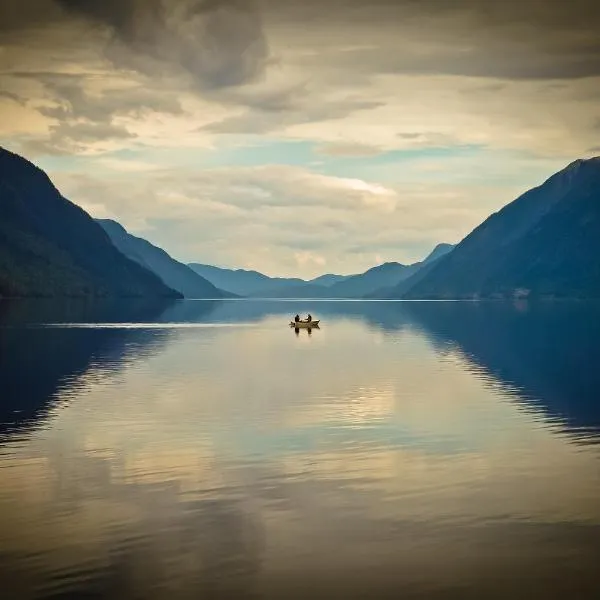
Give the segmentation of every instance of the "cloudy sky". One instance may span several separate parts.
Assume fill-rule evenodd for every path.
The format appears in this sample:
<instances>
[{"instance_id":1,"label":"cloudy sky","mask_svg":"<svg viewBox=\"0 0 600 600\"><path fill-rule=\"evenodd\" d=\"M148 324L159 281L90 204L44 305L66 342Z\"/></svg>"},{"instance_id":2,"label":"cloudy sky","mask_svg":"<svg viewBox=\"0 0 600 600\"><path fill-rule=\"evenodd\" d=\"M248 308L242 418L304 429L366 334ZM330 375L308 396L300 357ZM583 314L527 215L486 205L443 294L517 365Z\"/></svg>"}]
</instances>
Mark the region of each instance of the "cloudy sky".
<instances>
[{"instance_id":1,"label":"cloudy sky","mask_svg":"<svg viewBox=\"0 0 600 600\"><path fill-rule=\"evenodd\" d=\"M600 12L594 0L301 0L3 0L0 4L0 144L29 158L48 172L63 194L95 216L116 218L132 232L162 246L179 260L257 269L273 275L315 276L324 272L353 273L390 259L408 263L420 259L438 242L457 242L485 217L576 158L600 154Z\"/></svg>"}]
</instances>

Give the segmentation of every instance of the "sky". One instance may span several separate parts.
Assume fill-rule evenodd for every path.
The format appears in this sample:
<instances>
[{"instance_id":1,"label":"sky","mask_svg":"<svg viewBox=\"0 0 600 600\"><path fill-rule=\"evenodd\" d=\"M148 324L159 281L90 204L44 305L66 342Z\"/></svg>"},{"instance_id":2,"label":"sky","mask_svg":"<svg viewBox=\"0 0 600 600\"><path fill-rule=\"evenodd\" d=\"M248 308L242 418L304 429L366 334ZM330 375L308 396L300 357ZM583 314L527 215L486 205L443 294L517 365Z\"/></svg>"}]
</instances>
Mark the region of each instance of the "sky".
<instances>
[{"instance_id":1,"label":"sky","mask_svg":"<svg viewBox=\"0 0 600 600\"><path fill-rule=\"evenodd\" d=\"M505 0L501 1L457 0L5 0L0 3L0 145L21 154L45 170L62 193L97 218L115 218L130 231L164 248L177 260L259 270L271 275L313 277L326 272L357 273L385 261L413 262L421 259L439 242L457 243L487 216L576 159L600 155L600 7L595 0Z\"/></svg>"}]
</instances>

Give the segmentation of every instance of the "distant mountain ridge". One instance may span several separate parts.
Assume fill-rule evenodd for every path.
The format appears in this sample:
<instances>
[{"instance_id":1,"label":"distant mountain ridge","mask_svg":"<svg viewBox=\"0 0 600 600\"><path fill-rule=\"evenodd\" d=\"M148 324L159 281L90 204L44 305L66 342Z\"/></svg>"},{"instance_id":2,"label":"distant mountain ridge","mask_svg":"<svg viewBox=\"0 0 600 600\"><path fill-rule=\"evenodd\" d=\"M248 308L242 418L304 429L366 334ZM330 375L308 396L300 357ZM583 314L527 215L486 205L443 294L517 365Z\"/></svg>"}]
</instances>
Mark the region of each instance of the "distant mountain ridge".
<instances>
[{"instance_id":1,"label":"distant mountain ridge","mask_svg":"<svg viewBox=\"0 0 600 600\"><path fill-rule=\"evenodd\" d=\"M264 287L261 292L266 296L280 298L353 298L357 299L362 297L385 284L398 281L412 272L412 267L394 262L388 262L371 268L363 273L347 276L333 276L329 274L309 281L300 280L300 282L269 289ZM330 284L315 284L319 281L334 281Z\"/></svg>"},{"instance_id":2,"label":"distant mountain ridge","mask_svg":"<svg viewBox=\"0 0 600 600\"><path fill-rule=\"evenodd\" d=\"M273 278L253 270L237 269L229 269L198 263L189 263L188 265L192 270L206 279L219 288L238 295L245 296L259 295L263 292L273 291L281 287L286 287L292 285L301 285L307 283L303 280L298 278Z\"/></svg>"},{"instance_id":3,"label":"distant mountain ridge","mask_svg":"<svg viewBox=\"0 0 600 600\"><path fill-rule=\"evenodd\" d=\"M576 160L538 186L526 192L487 219L470 233L451 253L439 260L426 276L404 292L403 296L411 299L428 298L439 299L537 297L600 298L600 157Z\"/></svg>"},{"instance_id":4,"label":"distant mountain ridge","mask_svg":"<svg viewBox=\"0 0 600 600\"><path fill-rule=\"evenodd\" d=\"M366 298L377 299L392 299L402 297L404 293L410 289L427 274L440 259L452 251L455 246L447 243L439 243L423 261L410 265L410 270L405 272L403 277L393 284L379 288L365 296Z\"/></svg>"},{"instance_id":5,"label":"distant mountain ridge","mask_svg":"<svg viewBox=\"0 0 600 600\"><path fill-rule=\"evenodd\" d=\"M346 280L354 275L325 274L310 280L306 283L317 285L326 286L330 286L345 280Z\"/></svg>"},{"instance_id":6,"label":"distant mountain ridge","mask_svg":"<svg viewBox=\"0 0 600 600\"><path fill-rule=\"evenodd\" d=\"M447 243L438 243L431 252L420 264L422 266L428 265L432 262L437 260L450 252L454 249L455 245Z\"/></svg>"},{"instance_id":7,"label":"distant mountain ridge","mask_svg":"<svg viewBox=\"0 0 600 600\"><path fill-rule=\"evenodd\" d=\"M304 282L299 284L293 284L265 289L250 296L256 298L274 298L285 299L283 298L325 299L332 298L329 286L312 284L308 282Z\"/></svg>"},{"instance_id":8,"label":"distant mountain ridge","mask_svg":"<svg viewBox=\"0 0 600 600\"><path fill-rule=\"evenodd\" d=\"M45 297L110 296L133 297L150 296L179 298L181 294L165 285L161 279L117 250L105 232L85 211L62 196L43 171L19 155L0 147L0 297L17 297L38 296Z\"/></svg>"},{"instance_id":9,"label":"distant mountain ridge","mask_svg":"<svg viewBox=\"0 0 600 600\"><path fill-rule=\"evenodd\" d=\"M210 281L216 286L243 296L271 298L324 298L335 299L372 297L376 298L387 297L398 284L410 278L426 266L452 250L454 246L450 244L438 244L422 262L406 265L396 262L388 262L373 267L362 273L351 275L326 274L310 280L304 280L297 278L272 278L256 271L249 271L242 269L229 269L197 263L189 263L189 267Z\"/></svg>"},{"instance_id":10,"label":"distant mountain ridge","mask_svg":"<svg viewBox=\"0 0 600 600\"><path fill-rule=\"evenodd\" d=\"M204 299L208 298L215 299L233 296L221 290L186 265L175 260L167 252L144 239L132 235L118 222L108 219L96 219L109 236L113 244L126 256L158 275L165 284L181 293L186 298Z\"/></svg>"},{"instance_id":11,"label":"distant mountain ridge","mask_svg":"<svg viewBox=\"0 0 600 600\"><path fill-rule=\"evenodd\" d=\"M413 272L414 268L412 265L406 265L396 262L387 262L369 269L363 273L352 276L329 287L329 290L333 297L348 298L360 298L373 292L378 289L395 283L407 277Z\"/></svg>"}]
</instances>

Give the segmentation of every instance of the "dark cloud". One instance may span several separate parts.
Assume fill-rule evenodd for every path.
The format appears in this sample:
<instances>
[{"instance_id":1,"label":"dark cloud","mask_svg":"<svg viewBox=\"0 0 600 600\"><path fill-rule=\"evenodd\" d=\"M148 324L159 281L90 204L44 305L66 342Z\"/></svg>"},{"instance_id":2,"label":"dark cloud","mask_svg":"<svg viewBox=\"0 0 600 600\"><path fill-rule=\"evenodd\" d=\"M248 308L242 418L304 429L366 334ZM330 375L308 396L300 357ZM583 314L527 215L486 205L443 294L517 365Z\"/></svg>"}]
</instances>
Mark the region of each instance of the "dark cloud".
<instances>
[{"instance_id":1,"label":"dark cloud","mask_svg":"<svg viewBox=\"0 0 600 600\"><path fill-rule=\"evenodd\" d=\"M67 11L108 27L118 45L109 47L109 56L117 62L124 61L134 65L143 70L151 70L159 66L153 61L180 68L192 77L195 83L202 88L217 89L230 87L254 80L261 75L269 59L269 50L263 30L259 11L253 1L244 2L237 0L172 0L165 2L157 0L57 0ZM132 57L125 52L133 52Z\"/></svg>"},{"instance_id":2,"label":"dark cloud","mask_svg":"<svg viewBox=\"0 0 600 600\"><path fill-rule=\"evenodd\" d=\"M398 133L397 136L399 139L410 140L418 139L423 135L420 133Z\"/></svg>"},{"instance_id":3,"label":"dark cloud","mask_svg":"<svg viewBox=\"0 0 600 600\"><path fill-rule=\"evenodd\" d=\"M271 90L243 90L239 88L235 88L219 95L219 100L233 104L243 105L250 109L256 110L267 113L275 113L288 112L300 109L310 92L306 81L302 81L282 88Z\"/></svg>"},{"instance_id":4,"label":"dark cloud","mask_svg":"<svg viewBox=\"0 0 600 600\"><path fill-rule=\"evenodd\" d=\"M112 27L117 35L129 43L141 43L146 39L150 41L158 29L163 26L166 15L166 10L160 0L56 0L58 4L62 5L66 10L106 24Z\"/></svg>"},{"instance_id":5,"label":"dark cloud","mask_svg":"<svg viewBox=\"0 0 600 600\"><path fill-rule=\"evenodd\" d=\"M503 0L496 2L483 2L479 0L372 0L344 0L325 2L310 0L295 4L266 0L267 11L279 11L278 24L295 21L304 24L308 35L318 30L324 36L329 29L334 40L345 31L353 34L355 48L334 48L321 57L323 64L331 63L337 68L351 69L357 76L361 73L440 74L513 79L572 79L600 74L600 4L595 0L575 0L568 2L556 0Z\"/></svg>"},{"instance_id":6,"label":"dark cloud","mask_svg":"<svg viewBox=\"0 0 600 600\"><path fill-rule=\"evenodd\" d=\"M182 114L181 99L195 93L216 106L213 122L201 129L206 133L265 134L298 125L342 119L357 112L377 109L403 97L402 78L396 90L383 75L410 75L407 106L426 76L439 75L479 79L479 89L466 85L463 95L509 96L510 81L572 86L574 80L600 75L599 9L595 0L574 0L568 3L549 0L505 0L501 2L422 0L256 0L24 0L0 3L0 34L7 42L0 57L0 84L5 98L36 101L42 116L66 122L65 131L75 132L74 123L81 121L99 124L98 131L114 131L114 120L123 115L134 117L147 111ZM410 123L397 139L399 144L427 145L440 142L440 135L410 133ZM4 75L31 79L43 85L44 93L25 85L23 93L1 80ZM324 146L326 152L337 154L362 154L351 138L340 145ZM111 90L107 81L131 76L137 86ZM205 125L213 115L203 115L197 120ZM579 98L595 93L582 87ZM538 101L550 102L542 89ZM375 140L355 140L376 147Z\"/></svg>"},{"instance_id":7,"label":"dark cloud","mask_svg":"<svg viewBox=\"0 0 600 600\"><path fill-rule=\"evenodd\" d=\"M11 73L13 80L31 81L43 84L49 103L36 109L40 114L53 120L49 127L48 135L42 139L20 139L20 150L30 155L49 154L66 154L84 151L92 144L103 141L132 139L136 137L123 126L115 123L116 118L126 116L136 118L147 112L167 113L173 115L184 114L176 92L133 84L129 88L104 90L101 94L91 94L86 91L86 85L92 77L88 75L74 75L33 71ZM21 90L19 93L7 92L1 94L22 104L27 104L27 99Z\"/></svg>"},{"instance_id":8,"label":"dark cloud","mask_svg":"<svg viewBox=\"0 0 600 600\"><path fill-rule=\"evenodd\" d=\"M446 47L443 52L421 55L417 53L389 52L383 48L363 49L345 51L334 58L335 64L346 69L355 69L373 74L448 75L516 80L551 79L575 79L600 75L600 41L597 48L583 52L579 48L538 50L523 43L511 43L501 39L491 39L486 42L480 39L472 41L466 49L459 45Z\"/></svg>"},{"instance_id":9,"label":"dark cloud","mask_svg":"<svg viewBox=\"0 0 600 600\"><path fill-rule=\"evenodd\" d=\"M592 30L594 20L600 18L600 8L596 0L572 0L565 2L554 0L504 0L496 2L483 2L479 0L455 0L451 2L444 0L368 0L305 0L299 3L292 0L262 0L268 10L282 10L289 16L301 21L317 22L320 17L333 25L337 22L346 23L354 22L369 23L378 22L383 24L398 25L407 21L417 26L421 20L440 19L445 20L450 26L452 18L481 26L503 26L524 23L530 24L540 31L560 30L571 28Z\"/></svg>"},{"instance_id":10,"label":"dark cloud","mask_svg":"<svg viewBox=\"0 0 600 600\"><path fill-rule=\"evenodd\" d=\"M0 90L0 98L6 98L15 102L20 103L22 102L22 98L17 94L13 93L14 92Z\"/></svg>"},{"instance_id":11,"label":"dark cloud","mask_svg":"<svg viewBox=\"0 0 600 600\"><path fill-rule=\"evenodd\" d=\"M107 33L110 41L103 49L107 57L119 65L133 67L145 72L168 74L178 70L189 76L194 84L202 89L219 89L242 84L260 77L269 60L269 50L258 7L254 0L23 0L16 2L0 2L0 35L15 39L58 24L77 26L78 21L93 25ZM65 42L58 34L53 42L57 47Z\"/></svg>"},{"instance_id":12,"label":"dark cloud","mask_svg":"<svg viewBox=\"0 0 600 600\"><path fill-rule=\"evenodd\" d=\"M104 49L113 61L151 73L169 74L178 69L191 76L195 84L204 90L223 89L259 79L271 60L263 19L275 26L283 25L305 31L330 30L334 40L344 28L351 28L357 44L373 42L372 31L390 32L396 29L399 35L393 48L386 47L385 36L374 47L327 54L322 60L340 68L350 67L357 72L444 74L517 79L570 79L600 74L600 4L594 0L572 0L568 2L549 0L505 0L499 2L428 0L306 0L299 2L288 0L113 0L22 0L0 3L0 32L13 32L58 21L81 19L105 29L113 41ZM431 43L435 46L431 52L415 53L404 44L406 31L415 34L424 44Z\"/></svg>"},{"instance_id":13,"label":"dark cloud","mask_svg":"<svg viewBox=\"0 0 600 600\"><path fill-rule=\"evenodd\" d=\"M109 138L130 138L135 137L124 128L110 124L94 123L72 123L74 124L61 125L60 130L61 138L73 139L85 144L86 143Z\"/></svg>"},{"instance_id":14,"label":"dark cloud","mask_svg":"<svg viewBox=\"0 0 600 600\"><path fill-rule=\"evenodd\" d=\"M19 151L29 156L46 155L74 155L83 153L96 143L117 140L134 139L136 136L129 132L126 128L109 123L78 122L70 122L60 121L59 123L50 127L49 135L42 139L23 139L19 141Z\"/></svg>"},{"instance_id":15,"label":"dark cloud","mask_svg":"<svg viewBox=\"0 0 600 600\"><path fill-rule=\"evenodd\" d=\"M72 75L60 73L32 72L12 74L16 77L37 81L43 84L52 98L57 98L60 102L58 106L40 108L39 111L46 116L59 119L72 118L78 119L82 118L97 122L110 122L114 116L143 113L148 110L172 114L181 114L183 111L176 93L154 87L133 84L125 88L104 90L101 94L91 95L85 91L85 83L95 78L87 75Z\"/></svg>"},{"instance_id":16,"label":"dark cloud","mask_svg":"<svg viewBox=\"0 0 600 600\"><path fill-rule=\"evenodd\" d=\"M18 33L24 30L41 25L46 25L59 20L64 17L59 5L52 0L4 0L0 5L0 33L3 37L12 33Z\"/></svg>"},{"instance_id":17,"label":"dark cloud","mask_svg":"<svg viewBox=\"0 0 600 600\"><path fill-rule=\"evenodd\" d=\"M265 107L255 100L243 95L237 95L237 103L247 108L243 113L211 123L201 128L205 132L225 134L255 134L272 132L282 127L332 119L342 119L358 111L374 109L385 105L381 102L354 98L346 98L336 101L325 103L309 95L301 99L288 92L290 98L289 102L283 102L276 108L272 105Z\"/></svg>"}]
</instances>

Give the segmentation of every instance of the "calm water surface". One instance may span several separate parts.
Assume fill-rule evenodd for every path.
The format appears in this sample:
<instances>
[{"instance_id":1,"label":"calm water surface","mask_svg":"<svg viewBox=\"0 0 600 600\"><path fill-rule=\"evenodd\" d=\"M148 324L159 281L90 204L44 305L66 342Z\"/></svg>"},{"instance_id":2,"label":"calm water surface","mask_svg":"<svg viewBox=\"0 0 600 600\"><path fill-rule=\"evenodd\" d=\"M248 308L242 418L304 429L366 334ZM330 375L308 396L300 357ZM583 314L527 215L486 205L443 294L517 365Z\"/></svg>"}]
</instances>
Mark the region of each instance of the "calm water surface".
<instances>
[{"instance_id":1,"label":"calm water surface","mask_svg":"<svg viewBox=\"0 0 600 600\"><path fill-rule=\"evenodd\" d=\"M582 304L518 305L454 303L218 301L184 301L165 305L55 305L43 302L0 304L0 595L4 598L325 598L337 597L468 598L592 598L600 589L600 326L600 309ZM323 323L320 330L294 332L287 324L294 313L310 312Z\"/></svg>"}]
</instances>

